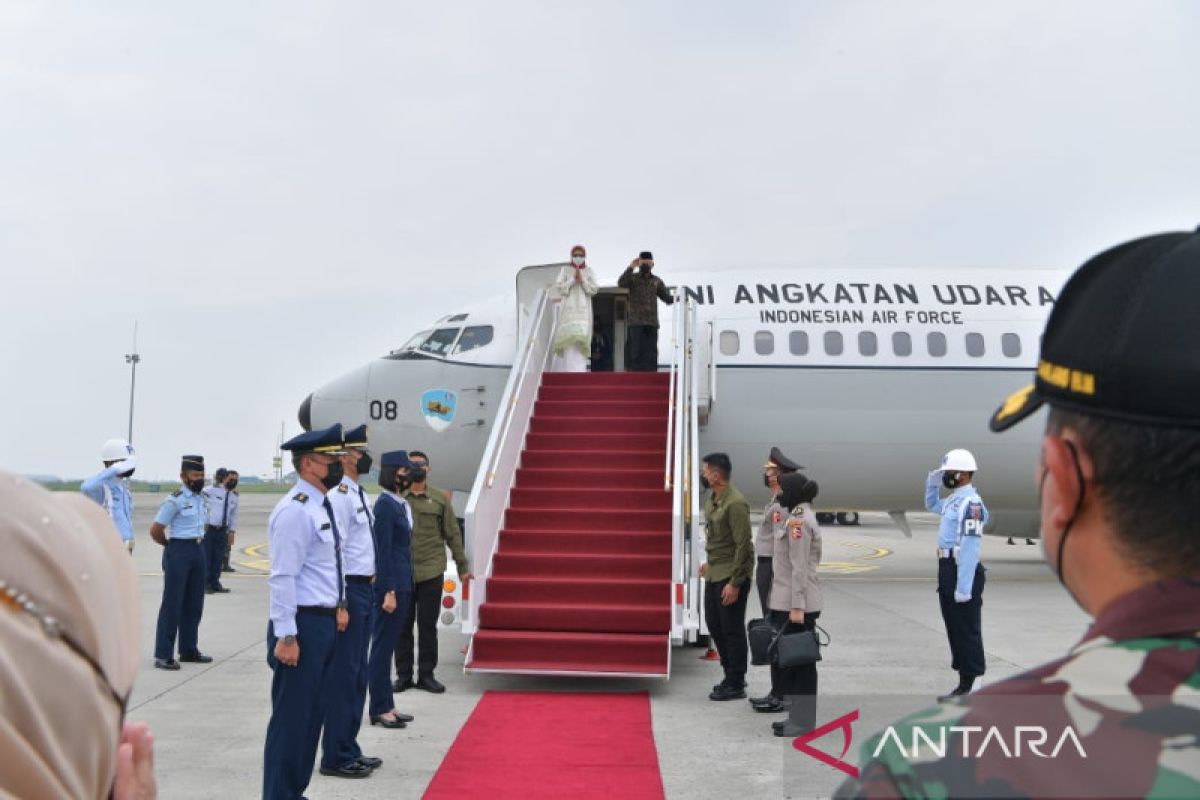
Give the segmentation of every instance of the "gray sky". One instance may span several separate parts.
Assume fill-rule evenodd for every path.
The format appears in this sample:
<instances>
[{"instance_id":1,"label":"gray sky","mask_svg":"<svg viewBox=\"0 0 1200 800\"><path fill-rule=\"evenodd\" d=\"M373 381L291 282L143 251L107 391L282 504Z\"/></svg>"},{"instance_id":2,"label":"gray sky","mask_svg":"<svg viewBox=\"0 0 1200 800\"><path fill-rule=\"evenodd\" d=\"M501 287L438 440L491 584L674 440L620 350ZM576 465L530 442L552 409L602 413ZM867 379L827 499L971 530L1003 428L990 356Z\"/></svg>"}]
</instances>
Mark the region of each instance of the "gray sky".
<instances>
[{"instance_id":1,"label":"gray sky","mask_svg":"<svg viewBox=\"0 0 1200 800\"><path fill-rule=\"evenodd\" d=\"M591 265L610 281L639 249L654 249L660 270L775 265L1071 266L1121 238L1200 224L1200 48L1200 4L1188 0L1012 2L588 2L262 2L56 4L10 0L0 5L0 367L0 465L21 471L79 477L94 471L101 442L125 434L129 376L124 361L136 317L142 334L135 439L146 477L173 477L180 453L195 451L247 473L267 472L281 421L296 433L296 406L317 385L404 342L419 326L457 306L508 289L519 265L564 259L576 241L588 245Z\"/></svg>"}]
</instances>

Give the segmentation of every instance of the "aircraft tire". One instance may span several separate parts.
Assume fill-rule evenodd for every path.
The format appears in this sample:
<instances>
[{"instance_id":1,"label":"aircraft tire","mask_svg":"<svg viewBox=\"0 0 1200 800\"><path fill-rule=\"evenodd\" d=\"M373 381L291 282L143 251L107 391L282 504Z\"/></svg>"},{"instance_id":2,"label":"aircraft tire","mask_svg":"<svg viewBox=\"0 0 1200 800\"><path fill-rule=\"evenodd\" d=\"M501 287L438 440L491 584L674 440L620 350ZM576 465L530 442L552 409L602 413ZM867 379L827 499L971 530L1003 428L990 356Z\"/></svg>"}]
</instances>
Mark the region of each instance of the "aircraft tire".
<instances>
[{"instance_id":1,"label":"aircraft tire","mask_svg":"<svg viewBox=\"0 0 1200 800\"><path fill-rule=\"evenodd\" d=\"M860 524L860 516L858 512L839 512L836 516L838 525L856 526Z\"/></svg>"},{"instance_id":2,"label":"aircraft tire","mask_svg":"<svg viewBox=\"0 0 1200 800\"><path fill-rule=\"evenodd\" d=\"M825 525L832 525L836 519L836 515L831 512L818 512L816 513L818 524Z\"/></svg>"}]
</instances>

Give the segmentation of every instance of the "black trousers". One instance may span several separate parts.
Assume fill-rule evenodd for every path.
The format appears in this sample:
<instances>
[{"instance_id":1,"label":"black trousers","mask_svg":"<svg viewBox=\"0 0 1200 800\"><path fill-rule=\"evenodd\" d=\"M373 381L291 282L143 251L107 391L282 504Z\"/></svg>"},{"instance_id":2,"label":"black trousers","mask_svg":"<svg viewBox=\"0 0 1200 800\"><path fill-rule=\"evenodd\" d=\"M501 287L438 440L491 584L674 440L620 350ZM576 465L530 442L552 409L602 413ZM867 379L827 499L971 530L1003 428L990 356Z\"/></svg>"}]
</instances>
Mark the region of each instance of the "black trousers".
<instances>
[{"instance_id":1,"label":"black trousers","mask_svg":"<svg viewBox=\"0 0 1200 800\"><path fill-rule=\"evenodd\" d=\"M725 675L724 682L741 690L748 663L748 644L745 623L745 614L751 582L747 580L738 586L739 594L737 601L727 606L721 604L722 591L729 581L707 582L705 589L705 617L712 640L716 646Z\"/></svg>"},{"instance_id":2,"label":"black trousers","mask_svg":"<svg viewBox=\"0 0 1200 800\"><path fill-rule=\"evenodd\" d=\"M790 720L809 727L815 727L816 715L816 699L818 684L817 665L813 664L784 669L773 663L770 668L771 674L771 694L780 699L789 698L792 702ZM821 612L806 613L804 623L797 624L789 622L789 612L773 610L770 613L770 620L777 629L785 625L783 633L792 633L813 629Z\"/></svg>"},{"instance_id":3,"label":"black trousers","mask_svg":"<svg viewBox=\"0 0 1200 800\"><path fill-rule=\"evenodd\" d=\"M628 329L630 362L627 367L627 371L636 371L653 372L657 370L658 360L658 327L646 325L631 325Z\"/></svg>"},{"instance_id":4,"label":"black trousers","mask_svg":"<svg viewBox=\"0 0 1200 800\"><path fill-rule=\"evenodd\" d=\"M414 644L418 645L417 677L432 677L438 662L438 645L437 622L440 611L443 578L439 576L415 584L410 603L408 623L402 626L395 654L396 675L401 681L412 680L414 663ZM414 642L414 624L417 630L417 641Z\"/></svg>"},{"instance_id":5,"label":"black trousers","mask_svg":"<svg viewBox=\"0 0 1200 800\"><path fill-rule=\"evenodd\" d=\"M756 585L762 611L762 619L768 619L771 612L769 606L769 597L773 581L773 558L760 556L757 558L756 579Z\"/></svg>"},{"instance_id":6,"label":"black trousers","mask_svg":"<svg viewBox=\"0 0 1200 800\"><path fill-rule=\"evenodd\" d=\"M221 565L228 548L228 533L226 527L206 525L203 543L205 553L206 573L206 588L211 589L221 588Z\"/></svg>"},{"instance_id":7,"label":"black trousers","mask_svg":"<svg viewBox=\"0 0 1200 800\"><path fill-rule=\"evenodd\" d=\"M978 677L984 675L986 666L981 626L982 595L985 583L985 571L981 563L976 568L973 583L971 600L964 603L955 602L954 596L958 575L958 568L955 558L939 558L938 571L938 596L952 656L952 668L964 677Z\"/></svg>"}]
</instances>

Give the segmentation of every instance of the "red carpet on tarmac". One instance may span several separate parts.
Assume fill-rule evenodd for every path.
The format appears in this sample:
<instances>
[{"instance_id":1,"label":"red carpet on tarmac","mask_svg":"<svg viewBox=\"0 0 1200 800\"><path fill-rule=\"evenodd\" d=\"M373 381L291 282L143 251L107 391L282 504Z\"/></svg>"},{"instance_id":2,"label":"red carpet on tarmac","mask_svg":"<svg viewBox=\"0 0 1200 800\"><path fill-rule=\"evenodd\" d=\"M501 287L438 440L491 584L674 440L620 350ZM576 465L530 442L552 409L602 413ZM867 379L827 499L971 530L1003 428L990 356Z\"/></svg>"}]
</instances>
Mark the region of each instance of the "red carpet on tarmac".
<instances>
[{"instance_id":1,"label":"red carpet on tarmac","mask_svg":"<svg viewBox=\"0 0 1200 800\"><path fill-rule=\"evenodd\" d=\"M459 734L423 797L432 800L469 800L473 798L620 798L627 800L665 797L652 729L648 693L623 694L486 691Z\"/></svg>"}]
</instances>

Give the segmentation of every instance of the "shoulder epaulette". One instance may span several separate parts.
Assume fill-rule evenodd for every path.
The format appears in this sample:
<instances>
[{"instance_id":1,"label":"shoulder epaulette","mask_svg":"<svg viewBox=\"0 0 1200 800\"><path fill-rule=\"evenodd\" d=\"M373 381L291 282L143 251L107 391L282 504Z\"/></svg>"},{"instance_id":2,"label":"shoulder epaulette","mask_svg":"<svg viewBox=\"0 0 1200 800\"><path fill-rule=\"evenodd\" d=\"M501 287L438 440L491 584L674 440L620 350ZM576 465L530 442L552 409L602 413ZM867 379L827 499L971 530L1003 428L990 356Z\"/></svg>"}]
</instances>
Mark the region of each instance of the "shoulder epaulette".
<instances>
[{"instance_id":1,"label":"shoulder epaulette","mask_svg":"<svg viewBox=\"0 0 1200 800\"><path fill-rule=\"evenodd\" d=\"M297 501L301 503L306 503L309 499L306 493L301 492L293 496L293 500Z\"/></svg>"},{"instance_id":2,"label":"shoulder epaulette","mask_svg":"<svg viewBox=\"0 0 1200 800\"><path fill-rule=\"evenodd\" d=\"M177 497L181 496L182 492L182 489L178 489L170 495L173 497Z\"/></svg>"},{"instance_id":3,"label":"shoulder epaulette","mask_svg":"<svg viewBox=\"0 0 1200 800\"><path fill-rule=\"evenodd\" d=\"M344 484L339 484L338 489L339 493L344 493L342 494L348 493L349 489L347 485L343 483Z\"/></svg>"}]
</instances>

